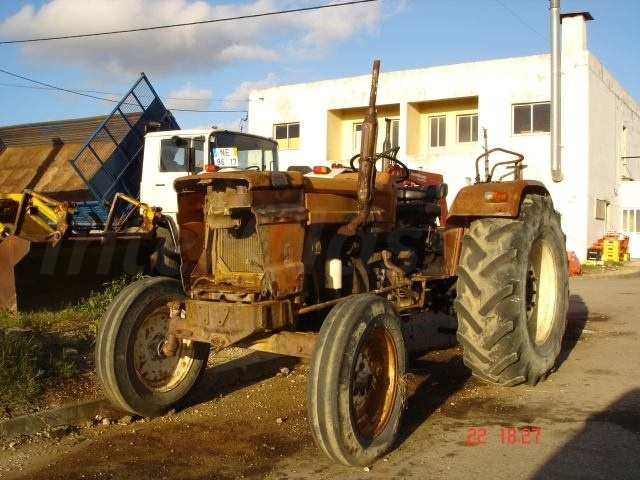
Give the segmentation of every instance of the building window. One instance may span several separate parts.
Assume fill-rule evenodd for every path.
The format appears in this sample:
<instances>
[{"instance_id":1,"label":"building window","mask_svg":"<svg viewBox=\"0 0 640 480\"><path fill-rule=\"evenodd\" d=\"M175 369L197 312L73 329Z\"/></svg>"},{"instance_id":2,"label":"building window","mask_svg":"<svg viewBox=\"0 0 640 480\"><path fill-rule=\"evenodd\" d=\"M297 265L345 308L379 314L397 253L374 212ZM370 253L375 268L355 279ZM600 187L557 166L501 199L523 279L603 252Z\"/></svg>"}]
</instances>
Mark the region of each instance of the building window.
<instances>
[{"instance_id":1,"label":"building window","mask_svg":"<svg viewBox=\"0 0 640 480\"><path fill-rule=\"evenodd\" d=\"M600 199L596 199L595 212L595 219L600 220L605 220L606 218L606 210L608 202L605 200Z\"/></svg>"},{"instance_id":2,"label":"building window","mask_svg":"<svg viewBox=\"0 0 640 480\"><path fill-rule=\"evenodd\" d=\"M622 230L627 233L636 233L640 232L640 209L622 209Z\"/></svg>"},{"instance_id":3,"label":"building window","mask_svg":"<svg viewBox=\"0 0 640 480\"><path fill-rule=\"evenodd\" d=\"M435 116L429 118L430 138L430 147L434 148L441 147L445 147L446 143L446 116Z\"/></svg>"},{"instance_id":4,"label":"building window","mask_svg":"<svg viewBox=\"0 0 640 480\"><path fill-rule=\"evenodd\" d=\"M399 144L399 119L390 119L390 129L389 138L391 146L390 148L396 148ZM353 131L352 136L353 142L352 149L356 151L360 150L361 146L362 136L362 122L353 124ZM383 132L378 131L378 140L386 138L386 130ZM386 123L384 128L386 129Z\"/></svg>"},{"instance_id":5,"label":"building window","mask_svg":"<svg viewBox=\"0 0 640 480\"><path fill-rule=\"evenodd\" d=\"M300 123L286 123L284 124L278 124L274 125L274 137L276 141L281 149L295 149L299 148L300 140Z\"/></svg>"},{"instance_id":6,"label":"building window","mask_svg":"<svg viewBox=\"0 0 640 480\"><path fill-rule=\"evenodd\" d=\"M353 126L353 135L352 133L353 143L352 148L354 151L358 151L361 147L362 135L362 124L361 122L359 123L354 123Z\"/></svg>"},{"instance_id":7,"label":"building window","mask_svg":"<svg viewBox=\"0 0 640 480\"><path fill-rule=\"evenodd\" d=\"M458 143L478 142L478 115L476 114L457 115L457 139Z\"/></svg>"},{"instance_id":8,"label":"building window","mask_svg":"<svg viewBox=\"0 0 640 480\"><path fill-rule=\"evenodd\" d=\"M389 132L389 140L390 148L395 148L399 146L399 119L391 119L385 118L385 130L383 138L385 141L387 137L386 129L388 124Z\"/></svg>"},{"instance_id":9,"label":"building window","mask_svg":"<svg viewBox=\"0 0 640 480\"><path fill-rule=\"evenodd\" d=\"M550 132L550 102L543 103L523 104L513 106L513 134L525 134Z\"/></svg>"}]
</instances>

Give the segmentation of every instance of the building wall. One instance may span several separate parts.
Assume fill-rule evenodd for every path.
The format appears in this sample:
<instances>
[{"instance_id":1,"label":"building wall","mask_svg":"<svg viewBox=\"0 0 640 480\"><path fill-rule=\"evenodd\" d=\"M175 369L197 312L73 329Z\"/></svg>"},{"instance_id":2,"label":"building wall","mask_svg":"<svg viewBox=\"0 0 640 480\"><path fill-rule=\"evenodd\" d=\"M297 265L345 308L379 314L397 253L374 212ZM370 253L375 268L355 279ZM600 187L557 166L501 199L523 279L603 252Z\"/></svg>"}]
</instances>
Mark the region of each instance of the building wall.
<instances>
[{"instance_id":1,"label":"building wall","mask_svg":"<svg viewBox=\"0 0 640 480\"><path fill-rule=\"evenodd\" d=\"M589 145L589 173L590 183L588 188L590 205L595 208L596 199L603 199L609 203L605 221L594 220L594 212L589 210L589 236L600 235L604 232L619 232L630 237L630 249L632 258L640 258L640 217L628 232L622 218L624 210L637 209L640 205L640 159L636 158L627 159L622 157L640 157L640 107L596 58L590 56L588 65L589 69L589 94L590 116L588 141Z\"/></svg>"},{"instance_id":2,"label":"building wall","mask_svg":"<svg viewBox=\"0 0 640 480\"><path fill-rule=\"evenodd\" d=\"M579 16L564 19L561 88L561 132L563 181L555 183L551 177L550 133L513 134L513 104L550 102L551 63L548 54L385 73L382 61L377 96L379 126L378 151L382 150L385 115L399 120L399 159L412 168L442 173L449 186L450 203L458 190L475 177L474 159L484 151L486 131L488 148L500 147L522 153L525 157L524 178L537 179L546 184L562 217L562 225L567 237L567 249L575 252L581 260L586 259L587 248L607 231L619 231L621 227L621 206L632 201L622 198L621 179L623 174L620 158L623 125L626 132L626 152L640 154L640 108L594 56L586 50L585 19ZM255 90L250 93L249 131L272 137L274 123L300 122L299 148L281 151L281 164L285 169L290 165L325 165L337 162L345 163L359 151L352 139L353 124L362 121L369 100L371 75ZM478 138L475 142L456 144L454 132L456 114L474 112L478 114ZM429 148L429 116L436 113L447 117L447 146L442 149ZM596 199L608 202L605 219L596 219ZM507 159L494 154L492 162ZM640 238L635 255L640 257ZM634 203L640 210L640 200Z\"/></svg>"}]
</instances>

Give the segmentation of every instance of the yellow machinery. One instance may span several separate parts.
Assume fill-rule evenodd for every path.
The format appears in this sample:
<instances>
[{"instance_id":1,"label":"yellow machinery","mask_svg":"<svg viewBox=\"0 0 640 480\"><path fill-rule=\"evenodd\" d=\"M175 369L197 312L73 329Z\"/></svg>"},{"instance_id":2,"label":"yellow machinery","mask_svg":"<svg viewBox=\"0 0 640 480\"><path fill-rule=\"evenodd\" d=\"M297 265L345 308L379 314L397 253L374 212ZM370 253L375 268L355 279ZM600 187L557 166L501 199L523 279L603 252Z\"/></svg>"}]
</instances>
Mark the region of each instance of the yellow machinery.
<instances>
[{"instance_id":1,"label":"yellow machinery","mask_svg":"<svg viewBox=\"0 0 640 480\"><path fill-rule=\"evenodd\" d=\"M75 291L80 297L87 293L91 287L98 288L107 281L124 273L132 274L149 271L151 267L150 261L158 242L155 232L161 209L151 207L121 193L115 195L105 226L100 230L75 231L73 220L76 205L72 202L59 202L44 195L26 189L23 194L0 194L0 269L2 276L0 283L0 308L16 311L24 308L35 308L46 305L63 305L76 298ZM134 213L137 218L134 228L130 220ZM127 213L118 216L119 210Z\"/></svg>"}]
</instances>

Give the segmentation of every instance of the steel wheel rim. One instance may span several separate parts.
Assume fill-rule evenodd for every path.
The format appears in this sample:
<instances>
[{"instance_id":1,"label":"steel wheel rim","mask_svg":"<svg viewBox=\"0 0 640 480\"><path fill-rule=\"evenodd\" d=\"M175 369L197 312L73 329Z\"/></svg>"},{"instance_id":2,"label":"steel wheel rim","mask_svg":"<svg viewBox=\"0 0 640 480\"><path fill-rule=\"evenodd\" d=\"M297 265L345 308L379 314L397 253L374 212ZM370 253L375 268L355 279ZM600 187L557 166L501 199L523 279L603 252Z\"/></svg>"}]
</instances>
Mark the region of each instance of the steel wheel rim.
<instances>
[{"instance_id":1,"label":"steel wheel rim","mask_svg":"<svg viewBox=\"0 0 640 480\"><path fill-rule=\"evenodd\" d=\"M133 340L132 351L133 366L137 379L149 390L161 393L169 391L179 385L188 374L194 359L194 343L189 341L181 341L175 356L167 357L161 353L161 348L167 334L169 321L169 309L163 306L155 309L141 322Z\"/></svg>"},{"instance_id":2,"label":"steel wheel rim","mask_svg":"<svg viewBox=\"0 0 640 480\"><path fill-rule=\"evenodd\" d=\"M557 302L556 294L558 283L556 274L554 253L550 245L542 240L537 240L532 247L529 262L526 286L527 325L530 336L536 345L543 345L550 336L552 330ZM544 289L540 290L538 285L545 285Z\"/></svg>"},{"instance_id":3,"label":"steel wheel rim","mask_svg":"<svg viewBox=\"0 0 640 480\"><path fill-rule=\"evenodd\" d=\"M398 366L396 350L392 337L385 328L376 328L368 334L358 350L351 377L350 394L350 405L352 418L356 433L361 437L372 440L382 432L386 426L393 411L398 384L397 371Z\"/></svg>"}]
</instances>

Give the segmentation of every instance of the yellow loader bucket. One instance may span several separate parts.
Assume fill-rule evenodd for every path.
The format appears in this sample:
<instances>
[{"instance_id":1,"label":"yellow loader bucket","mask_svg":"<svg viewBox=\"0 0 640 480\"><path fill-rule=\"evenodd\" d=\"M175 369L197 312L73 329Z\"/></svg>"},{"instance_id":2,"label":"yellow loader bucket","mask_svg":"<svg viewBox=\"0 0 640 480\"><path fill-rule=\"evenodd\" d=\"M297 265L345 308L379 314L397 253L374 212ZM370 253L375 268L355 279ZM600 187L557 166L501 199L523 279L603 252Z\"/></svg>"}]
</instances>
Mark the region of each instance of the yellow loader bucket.
<instances>
[{"instance_id":1,"label":"yellow loader bucket","mask_svg":"<svg viewBox=\"0 0 640 480\"><path fill-rule=\"evenodd\" d=\"M24 194L0 194L0 308L14 311L65 307L89 295L92 290L100 290L107 283L124 275L147 274L152 272L157 259L154 255L163 239L156 237L156 223L161 209L143 204L123 194L117 193L104 230L89 230L76 233L71 221L74 204L57 202L37 192L25 191ZM120 202L129 203L141 211L142 223L131 231L121 228L115 215L116 207ZM130 213L138 211L131 208Z\"/></svg>"},{"instance_id":2,"label":"yellow loader bucket","mask_svg":"<svg viewBox=\"0 0 640 480\"><path fill-rule=\"evenodd\" d=\"M66 238L55 241L51 238L27 238L19 236L9 236L0 242L0 309L15 311L62 308L88 296L92 290L97 291L103 289L105 284L125 274L132 276L139 273L150 273L150 261L159 240L152 235L126 234L112 235L101 234Z\"/></svg>"},{"instance_id":3,"label":"yellow loader bucket","mask_svg":"<svg viewBox=\"0 0 640 480\"><path fill-rule=\"evenodd\" d=\"M1 272L0 287L0 308L7 309L13 312L17 311L18 304L15 283L14 267L29 253L30 247L30 242L22 238L14 236L11 236L4 239L0 244L0 268Z\"/></svg>"}]
</instances>

